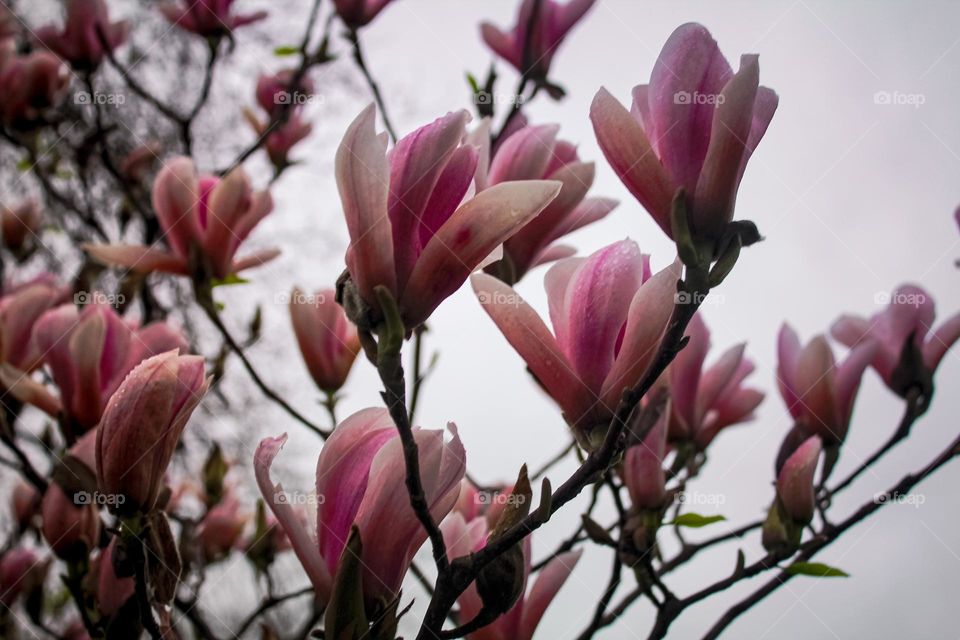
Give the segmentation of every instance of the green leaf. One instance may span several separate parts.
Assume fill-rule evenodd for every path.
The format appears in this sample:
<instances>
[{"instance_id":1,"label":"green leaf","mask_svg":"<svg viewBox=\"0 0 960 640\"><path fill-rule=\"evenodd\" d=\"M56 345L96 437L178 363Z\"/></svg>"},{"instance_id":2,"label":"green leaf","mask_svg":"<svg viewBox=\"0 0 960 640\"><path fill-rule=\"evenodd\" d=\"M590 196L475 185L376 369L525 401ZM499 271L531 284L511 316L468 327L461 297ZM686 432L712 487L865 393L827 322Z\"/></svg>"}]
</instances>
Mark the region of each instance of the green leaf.
<instances>
[{"instance_id":1,"label":"green leaf","mask_svg":"<svg viewBox=\"0 0 960 640\"><path fill-rule=\"evenodd\" d=\"M480 93L480 87L477 79L472 73L468 72L466 75L469 84L474 94Z\"/></svg>"},{"instance_id":2,"label":"green leaf","mask_svg":"<svg viewBox=\"0 0 960 640\"><path fill-rule=\"evenodd\" d=\"M30 170L33 165L29 158L24 158L18 161L16 165L16 169L20 172L25 172Z\"/></svg>"},{"instance_id":3,"label":"green leaf","mask_svg":"<svg viewBox=\"0 0 960 640\"><path fill-rule=\"evenodd\" d=\"M786 572L791 575L805 575L817 577L849 577L849 574L840 569L822 563L810 562L796 562L786 568Z\"/></svg>"},{"instance_id":4,"label":"green leaf","mask_svg":"<svg viewBox=\"0 0 960 640\"><path fill-rule=\"evenodd\" d=\"M300 52L300 48L296 46L292 45L282 45L284 46L279 46L274 49L274 55L280 57L284 57L294 55Z\"/></svg>"},{"instance_id":5,"label":"green leaf","mask_svg":"<svg viewBox=\"0 0 960 640\"><path fill-rule=\"evenodd\" d=\"M222 286L230 286L250 283L249 281L235 274L232 274L222 279L213 279L211 286L214 288Z\"/></svg>"},{"instance_id":6,"label":"green leaf","mask_svg":"<svg viewBox=\"0 0 960 640\"><path fill-rule=\"evenodd\" d=\"M665 523L669 525L696 528L700 528L718 522L727 520L724 515L716 515L706 516L691 512L682 514L677 517L671 522Z\"/></svg>"}]
</instances>

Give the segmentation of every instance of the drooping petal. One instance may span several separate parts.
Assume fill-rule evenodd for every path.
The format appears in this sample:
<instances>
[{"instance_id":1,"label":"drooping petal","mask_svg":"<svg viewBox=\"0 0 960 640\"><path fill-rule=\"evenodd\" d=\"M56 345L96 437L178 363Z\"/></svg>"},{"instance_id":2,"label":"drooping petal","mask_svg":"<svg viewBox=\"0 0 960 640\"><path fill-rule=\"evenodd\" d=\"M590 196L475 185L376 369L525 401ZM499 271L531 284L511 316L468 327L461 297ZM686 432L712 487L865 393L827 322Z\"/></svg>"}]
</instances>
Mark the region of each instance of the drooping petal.
<instances>
[{"instance_id":1,"label":"drooping petal","mask_svg":"<svg viewBox=\"0 0 960 640\"><path fill-rule=\"evenodd\" d=\"M848 424L850 420L856 395L865 371L874 359L880 345L873 341L868 341L855 346L846 357L842 364L836 370L836 387L835 392L837 409L840 415L841 423Z\"/></svg>"},{"instance_id":2,"label":"drooping petal","mask_svg":"<svg viewBox=\"0 0 960 640\"><path fill-rule=\"evenodd\" d=\"M186 262L181 258L169 254L161 250L141 245L120 244L102 245L87 244L82 247L92 258L106 265L122 267L138 273L149 273L157 271L181 275L187 275L189 271Z\"/></svg>"},{"instance_id":3,"label":"drooping petal","mask_svg":"<svg viewBox=\"0 0 960 640\"><path fill-rule=\"evenodd\" d=\"M946 353L960 338L960 312L948 319L930 334L923 348L923 355L924 363L929 371L935 372Z\"/></svg>"},{"instance_id":4,"label":"drooping petal","mask_svg":"<svg viewBox=\"0 0 960 640\"><path fill-rule=\"evenodd\" d=\"M742 362L746 344L742 343L732 347L725 352L715 364L705 371L698 387L697 406L698 422L705 414L712 407L730 383L735 383L734 375Z\"/></svg>"}]
</instances>

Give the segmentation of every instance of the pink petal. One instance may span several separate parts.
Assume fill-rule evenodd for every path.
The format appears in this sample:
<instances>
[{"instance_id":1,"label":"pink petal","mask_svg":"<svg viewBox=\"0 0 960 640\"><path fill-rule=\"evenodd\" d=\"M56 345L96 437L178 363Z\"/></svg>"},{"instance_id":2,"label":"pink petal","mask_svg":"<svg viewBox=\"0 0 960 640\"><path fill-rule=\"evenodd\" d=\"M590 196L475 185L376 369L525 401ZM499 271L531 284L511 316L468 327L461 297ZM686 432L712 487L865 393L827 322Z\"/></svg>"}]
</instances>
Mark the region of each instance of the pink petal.
<instances>
[{"instance_id":1,"label":"pink petal","mask_svg":"<svg viewBox=\"0 0 960 640\"><path fill-rule=\"evenodd\" d=\"M548 563L539 573L534 585L523 601L523 610L519 633L515 639L519 640L532 640L535 631L547 608L568 578L579 561L583 550L577 550L559 555Z\"/></svg>"},{"instance_id":2,"label":"pink petal","mask_svg":"<svg viewBox=\"0 0 960 640\"><path fill-rule=\"evenodd\" d=\"M554 244L542 250L534 259L530 269L550 263L575 256L577 252L576 248L568 245Z\"/></svg>"},{"instance_id":3,"label":"pink petal","mask_svg":"<svg viewBox=\"0 0 960 640\"><path fill-rule=\"evenodd\" d=\"M670 235L670 216L671 204L676 188L660 163L643 128L623 106L602 87L596 95L591 106L591 118L598 143L611 167L634 197L644 206L664 232Z\"/></svg>"},{"instance_id":4,"label":"pink petal","mask_svg":"<svg viewBox=\"0 0 960 640\"><path fill-rule=\"evenodd\" d=\"M387 213L390 168L386 156L386 138L375 133L376 108L370 104L350 125L337 151L335 165L336 177L350 236L350 244L347 254L347 266L362 296L368 301L376 299L372 288L382 284L392 291L397 291L391 223Z\"/></svg>"},{"instance_id":5,"label":"pink petal","mask_svg":"<svg viewBox=\"0 0 960 640\"><path fill-rule=\"evenodd\" d=\"M498 55L519 69L522 64L521 57L518 52L514 41L511 35L504 32L492 24L485 22L481 24L481 36L485 43Z\"/></svg>"},{"instance_id":6,"label":"pink petal","mask_svg":"<svg viewBox=\"0 0 960 640\"><path fill-rule=\"evenodd\" d=\"M262 250L245 256L234 261L231 269L232 273L237 273L250 268L260 266L271 261L280 255L281 251L275 248Z\"/></svg>"},{"instance_id":7,"label":"pink petal","mask_svg":"<svg viewBox=\"0 0 960 640\"><path fill-rule=\"evenodd\" d=\"M427 318L440 302L457 290L472 272L493 250L544 209L559 192L560 184L552 181L522 181L498 184L482 192L459 208L428 242L416 264L401 298L401 304L408 326L415 326Z\"/></svg>"},{"instance_id":8,"label":"pink petal","mask_svg":"<svg viewBox=\"0 0 960 640\"><path fill-rule=\"evenodd\" d=\"M662 466L666 451L667 424L668 412L665 412L657 421L641 443L632 446L626 450L623 467L623 479L629 493L633 507L637 509L658 509L664 505L666 476Z\"/></svg>"},{"instance_id":9,"label":"pink petal","mask_svg":"<svg viewBox=\"0 0 960 640\"><path fill-rule=\"evenodd\" d=\"M682 425L675 425L674 430L682 426L685 436L695 435L691 431L697 428L701 417L697 409L697 393L704 362L710 346L710 333L700 314L696 313L688 324L685 335L689 337L688 343L676 356L670 365L669 374L671 405L674 415L680 418Z\"/></svg>"},{"instance_id":10,"label":"pink petal","mask_svg":"<svg viewBox=\"0 0 960 640\"><path fill-rule=\"evenodd\" d=\"M746 343L742 343L727 350L714 365L705 371L699 383L696 405L698 417L702 418L708 410L712 408L730 384L735 384L734 375L742 362Z\"/></svg>"},{"instance_id":11,"label":"pink petal","mask_svg":"<svg viewBox=\"0 0 960 640\"><path fill-rule=\"evenodd\" d=\"M461 146L453 154L439 179L420 220L418 250L427 244L429 240L461 204L476 174L479 152L475 147Z\"/></svg>"},{"instance_id":12,"label":"pink petal","mask_svg":"<svg viewBox=\"0 0 960 640\"><path fill-rule=\"evenodd\" d=\"M61 401L48 391L44 385L33 379L30 375L15 368L7 363L1 363L0 368L0 383L5 391L22 403L31 404L51 416L56 417L62 409Z\"/></svg>"},{"instance_id":13,"label":"pink petal","mask_svg":"<svg viewBox=\"0 0 960 640\"><path fill-rule=\"evenodd\" d=\"M545 288L548 300L548 311L558 344L565 353L564 346L571 341L569 327L570 311L569 307L571 299L569 292L572 287L572 279L588 258L578 258L572 257L559 262L547 271L544 281Z\"/></svg>"},{"instance_id":14,"label":"pink petal","mask_svg":"<svg viewBox=\"0 0 960 640\"><path fill-rule=\"evenodd\" d=\"M106 265L122 267L138 273L149 273L157 271L181 275L187 275L189 270L184 260L157 249L140 245L119 244L103 245L95 245L87 244L82 247L92 258Z\"/></svg>"},{"instance_id":15,"label":"pink petal","mask_svg":"<svg viewBox=\"0 0 960 640\"><path fill-rule=\"evenodd\" d=\"M192 160L186 157L176 157L167 162L158 174L153 185L152 198L155 213L164 232L164 238L178 257L185 259L189 256L190 244L201 236L198 221L197 203L200 198L200 191L197 173Z\"/></svg>"},{"instance_id":16,"label":"pink petal","mask_svg":"<svg viewBox=\"0 0 960 640\"><path fill-rule=\"evenodd\" d=\"M761 85L758 89L753 109L753 116L750 130L738 173L737 184L739 184L749 159L763 137L778 106L778 96L773 90Z\"/></svg>"},{"instance_id":17,"label":"pink petal","mask_svg":"<svg viewBox=\"0 0 960 640\"><path fill-rule=\"evenodd\" d=\"M788 514L793 520L799 523L807 523L812 519L814 511L814 476L822 447L820 438L816 436L811 436L793 452L783 465L777 481L777 489L778 495Z\"/></svg>"},{"instance_id":18,"label":"pink petal","mask_svg":"<svg viewBox=\"0 0 960 640\"><path fill-rule=\"evenodd\" d=\"M321 557L317 547L290 504L278 498L283 492L282 485L273 483L270 477L270 467L288 437L284 434L276 438L266 438L261 440L254 457L254 468L257 484L266 504L270 509L286 533L297 556L304 568L316 591L318 598L324 603L329 600L332 587L331 577Z\"/></svg>"},{"instance_id":19,"label":"pink petal","mask_svg":"<svg viewBox=\"0 0 960 640\"><path fill-rule=\"evenodd\" d=\"M846 431L846 426L840 419L840 408L837 403L836 386L836 368L833 354L825 338L821 335L813 338L803 349L797 362L796 381L802 415L807 418L806 427L820 434L826 439L842 441Z\"/></svg>"},{"instance_id":20,"label":"pink petal","mask_svg":"<svg viewBox=\"0 0 960 640\"><path fill-rule=\"evenodd\" d=\"M843 315L835 321L831 327L830 332L834 339L845 346L852 347L868 337L871 327L871 322L861 317L849 315Z\"/></svg>"},{"instance_id":21,"label":"pink petal","mask_svg":"<svg viewBox=\"0 0 960 640\"><path fill-rule=\"evenodd\" d=\"M702 451L710 444L720 430L728 426L752 420L754 410L761 404L765 396L763 392L753 389L738 389L727 397L706 416L703 424L695 437L697 445Z\"/></svg>"},{"instance_id":22,"label":"pink petal","mask_svg":"<svg viewBox=\"0 0 960 640\"><path fill-rule=\"evenodd\" d=\"M782 396L792 417L797 418L801 414L800 399L801 392L795 378L800 355L802 348L797 334L788 324L784 323L781 328L778 337L778 354L777 383Z\"/></svg>"},{"instance_id":23,"label":"pink petal","mask_svg":"<svg viewBox=\"0 0 960 640\"><path fill-rule=\"evenodd\" d=\"M874 359L879 349L879 345L871 340L855 346L850 352L842 364L836 369L836 388L835 392L837 408L840 413L840 421L845 424L849 423L853 408L854 401L864 373L866 369Z\"/></svg>"},{"instance_id":24,"label":"pink petal","mask_svg":"<svg viewBox=\"0 0 960 640\"><path fill-rule=\"evenodd\" d=\"M553 157L559 125L527 126L512 134L501 144L492 160L489 175L490 185L512 180L533 180L545 178L548 166Z\"/></svg>"},{"instance_id":25,"label":"pink petal","mask_svg":"<svg viewBox=\"0 0 960 640\"><path fill-rule=\"evenodd\" d=\"M946 353L960 337L960 312L947 320L930 334L923 348L924 363L931 372L935 372Z\"/></svg>"}]
</instances>

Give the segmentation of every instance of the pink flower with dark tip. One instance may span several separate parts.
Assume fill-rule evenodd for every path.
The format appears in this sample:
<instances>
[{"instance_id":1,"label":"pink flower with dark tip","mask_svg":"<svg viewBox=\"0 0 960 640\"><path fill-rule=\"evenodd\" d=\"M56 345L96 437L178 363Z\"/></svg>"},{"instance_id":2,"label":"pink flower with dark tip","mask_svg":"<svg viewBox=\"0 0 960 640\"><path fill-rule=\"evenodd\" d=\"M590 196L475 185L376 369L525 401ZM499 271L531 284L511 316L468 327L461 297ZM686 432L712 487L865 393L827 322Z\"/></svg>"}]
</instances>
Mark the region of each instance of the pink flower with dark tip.
<instances>
[{"instance_id":1,"label":"pink flower with dark tip","mask_svg":"<svg viewBox=\"0 0 960 640\"><path fill-rule=\"evenodd\" d=\"M170 247L169 251L147 246L125 244L84 246L90 255L103 263L122 267L141 273L157 271L189 276L199 269L208 277L222 279L248 268L264 264L278 255L278 250L265 250L240 258L235 257L241 245L254 228L272 211L273 203L269 191L254 192L247 175L241 167L234 168L223 179L210 175L198 175L191 158L177 157L168 162L157 176L152 189L153 206L166 241ZM193 264L195 254L202 264Z\"/></svg>"},{"instance_id":2,"label":"pink flower with dark tip","mask_svg":"<svg viewBox=\"0 0 960 640\"><path fill-rule=\"evenodd\" d=\"M630 447L626 450L621 468L621 476L630 496L631 504L635 509L658 511L665 506L666 496L666 473L663 466L667 451L667 426L669 411L669 406L656 422L641 442Z\"/></svg>"},{"instance_id":3,"label":"pink flower with dark tip","mask_svg":"<svg viewBox=\"0 0 960 640\"><path fill-rule=\"evenodd\" d=\"M334 0L334 5L338 14L343 22L350 28L355 29L367 25L393 0Z\"/></svg>"},{"instance_id":4,"label":"pink flower with dark tip","mask_svg":"<svg viewBox=\"0 0 960 640\"><path fill-rule=\"evenodd\" d=\"M42 27L36 31L37 39L44 45L76 69L87 70L96 69L101 63L105 55L104 40L108 51L113 51L126 40L129 28L127 21L110 22L107 5L104 0L67 0L65 25L62 31L53 26Z\"/></svg>"},{"instance_id":5,"label":"pink flower with dark tip","mask_svg":"<svg viewBox=\"0 0 960 640\"><path fill-rule=\"evenodd\" d=\"M59 397L54 396L42 385L10 367L0 368L0 379L19 400L30 403L56 417L61 414L73 434L79 435L96 426L110 397L131 370L142 361L152 356L172 350L186 351L187 343L181 332L162 322L151 323L141 328L132 326L106 304L94 304L80 311L72 304L66 304L47 312L40 318L33 330L33 338L41 351L59 391Z\"/></svg>"},{"instance_id":6,"label":"pink flower with dark tip","mask_svg":"<svg viewBox=\"0 0 960 640\"><path fill-rule=\"evenodd\" d=\"M122 513L148 512L154 508L168 466L187 421L207 390L210 380L204 376L204 362L201 356L180 356L174 350L146 359L130 372L110 398L96 433L96 467L99 490L112 498L117 510Z\"/></svg>"},{"instance_id":7,"label":"pink flower with dark tip","mask_svg":"<svg viewBox=\"0 0 960 640\"><path fill-rule=\"evenodd\" d=\"M445 298L454 293L493 251L542 211L560 191L560 182L535 180L502 182L468 198L480 155L477 147L464 143L465 127L470 117L465 111L450 113L402 138L388 155L386 135L375 133L375 111L372 104L355 119L348 129L336 155L336 176L350 236L346 262L351 279L351 293L344 296L344 306L359 326L376 326L380 310L374 288L383 285L396 299L407 330L421 324Z\"/></svg>"},{"instance_id":8,"label":"pink flower with dark tip","mask_svg":"<svg viewBox=\"0 0 960 640\"><path fill-rule=\"evenodd\" d=\"M20 129L29 129L43 123L43 117L47 111L59 105L65 96L69 81L66 67L58 57L48 51L34 51L28 54L15 56L0 51L0 94L3 98L0 108L0 114L7 125Z\"/></svg>"},{"instance_id":9,"label":"pink flower with dark tip","mask_svg":"<svg viewBox=\"0 0 960 640\"><path fill-rule=\"evenodd\" d=\"M603 218L617 206L617 201L607 198L586 197L593 183L595 171L594 163L580 161L574 144L557 138L559 127L555 125L525 126L511 134L497 148L486 175L481 175L481 188L512 180L546 179L559 181L562 186L559 194L544 210L503 244L504 258L499 264L491 266L487 271L499 276L510 284L518 281L534 267L574 255L575 251L572 247L555 243L563 236ZM482 126L477 133L488 136L488 126Z\"/></svg>"},{"instance_id":10,"label":"pink flower with dark tip","mask_svg":"<svg viewBox=\"0 0 960 640\"><path fill-rule=\"evenodd\" d=\"M248 14L232 14L232 8L233 0L184 0L184 7L173 4L165 4L160 6L160 10L171 23L183 29L204 37L222 37L230 34L235 29L265 19L268 15L266 11L260 11Z\"/></svg>"},{"instance_id":11,"label":"pink flower with dark tip","mask_svg":"<svg viewBox=\"0 0 960 640\"><path fill-rule=\"evenodd\" d=\"M507 32L487 22L481 23L481 35L488 47L520 72L535 78L546 78L557 49L572 29L594 5L597 0L570 0L564 3L553 0L523 0L515 26ZM535 24L530 24L532 18Z\"/></svg>"},{"instance_id":12,"label":"pink flower with dark tip","mask_svg":"<svg viewBox=\"0 0 960 640\"><path fill-rule=\"evenodd\" d=\"M548 562L538 573L531 586L531 535L522 541L523 561L523 592L512 608L488 625L467 635L468 640L531 640L546 611L575 568L582 554L582 549L560 554ZM441 526L450 560L478 551L485 546L493 526L485 517L467 521L461 513L455 512L443 522ZM464 620L472 620L482 609L483 603L475 585L471 584L457 599Z\"/></svg>"},{"instance_id":13,"label":"pink flower with dark tip","mask_svg":"<svg viewBox=\"0 0 960 640\"><path fill-rule=\"evenodd\" d=\"M797 335L789 325L783 324L778 339L778 386L790 413L805 434L818 434L825 444L839 444L845 439L863 374L877 352L877 344L873 341L866 341L853 348L841 364L836 363L831 349L824 335L817 336L802 347Z\"/></svg>"},{"instance_id":14,"label":"pink flower with dark tip","mask_svg":"<svg viewBox=\"0 0 960 640\"><path fill-rule=\"evenodd\" d=\"M778 99L775 92L759 85L758 55L741 56L740 68L735 74L708 31L700 24L688 23L676 29L665 44L654 67L649 84L633 88L633 108L629 111L602 87L591 105L591 117L598 142L609 163L628 189L647 210L665 233L672 238L670 214L672 198L679 187L686 190L690 228L696 237L717 239L733 217L738 188L747 163L763 136L776 110Z\"/></svg>"},{"instance_id":15,"label":"pink flower with dark tip","mask_svg":"<svg viewBox=\"0 0 960 640\"><path fill-rule=\"evenodd\" d=\"M871 364L891 390L901 395L905 394L923 372L909 371L916 365L920 365L930 377L935 373L947 351L960 339L960 313L954 314L934 329L936 315L935 302L930 294L919 286L908 284L896 288L888 297L889 302L887 308L868 319L850 315L841 316L831 327L831 334L841 343L852 347L873 340L877 345ZM902 362L906 351L908 362Z\"/></svg>"},{"instance_id":16,"label":"pink flower with dark tip","mask_svg":"<svg viewBox=\"0 0 960 640\"><path fill-rule=\"evenodd\" d=\"M671 403L670 440L693 441L700 450L705 450L722 428L751 420L756 409L764 398L763 392L743 386L743 381L754 371L754 363L744 356L745 344L736 345L724 352L711 367L704 368L706 357L710 347L710 332L700 315L696 313L687 326L686 335L689 339L687 345L677 355L669 367L668 380Z\"/></svg>"},{"instance_id":17,"label":"pink flower with dark tip","mask_svg":"<svg viewBox=\"0 0 960 640\"><path fill-rule=\"evenodd\" d=\"M583 446L592 450L602 438L624 391L638 384L656 357L671 315L680 271L676 263L651 276L648 259L632 240L623 240L598 251L587 258L570 258L559 261L548 271L545 283L554 333L550 332L538 315L512 288L485 273L473 276L473 287L483 307L527 364L536 379L561 408L566 420Z\"/></svg>"},{"instance_id":18,"label":"pink flower with dark tip","mask_svg":"<svg viewBox=\"0 0 960 640\"><path fill-rule=\"evenodd\" d=\"M312 377L319 388L328 393L336 393L343 385L361 348L356 328L347 318L342 308L336 303L334 290L322 290L309 296L298 288L294 288L289 305L292 324L303 359Z\"/></svg>"},{"instance_id":19,"label":"pink flower with dark tip","mask_svg":"<svg viewBox=\"0 0 960 640\"><path fill-rule=\"evenodd\" d=\"M427 538L426 534L411 506L405 483L406 469L399 435L387 409L371 408L355 413L340 424L321 450L317 463L316 482L317 519L315 532L308 531L293 508L294 499L270 478L270 467L286 440L286 436L262 439L255 455L254 464L257 483L266 503L288 535L292 546L314 587L319 602L328 603L340 559L353 526L357 526L362 544L362 588L368 607L376 609L395 599L414 555ZM455 505L465 471L465 452L452 422L453 440L445 443L443 430L414 429L414 433L419 449L421 474L427 503L435 521L441 521Z\"/></svg>"},{"instance_id":20,"label":"pink flower with dark tip","mask_svg":"<svg viewBox=\"0 0 960 640\"><path fill-rule=\"evenodd\" d=\"M812 436L807 439L788 457L779 471L776 483L777 496L785 512L796 524L805 525L811 521L815 510L814 477L822 448L821 439L817 436Z\"/></svg>"}]
</instances>

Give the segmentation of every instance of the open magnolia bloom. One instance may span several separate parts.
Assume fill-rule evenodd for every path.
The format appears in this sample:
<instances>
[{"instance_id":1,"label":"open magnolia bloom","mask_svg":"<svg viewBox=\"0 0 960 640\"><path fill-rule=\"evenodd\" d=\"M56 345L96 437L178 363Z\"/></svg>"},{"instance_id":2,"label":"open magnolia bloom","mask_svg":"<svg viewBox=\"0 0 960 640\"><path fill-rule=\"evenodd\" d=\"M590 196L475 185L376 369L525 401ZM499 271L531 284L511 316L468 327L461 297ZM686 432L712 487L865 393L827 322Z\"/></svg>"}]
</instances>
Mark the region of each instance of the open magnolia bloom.
<instances>
[{"instance_id":1,"label":"open magnolia bloom","mask_svg":"<svg viewBox=\"0 0 960 640\"><path fill-rule=\"evenodd\" d=\"M855 401L864 371L872 360L878 347L874 341L866 341L853 348L841 364L836 364L833 353L825 336L816 336L802 347L796 332L788 325L783 324L778 339L778 364L777 375L780 392L798 428L806 435L816 434L828 445L838 445L845 439L849 426Z\"/></svg>"},{"instance_id":2,"label":"open magnolia bloom","mask_svg":"<svg viewBox=\"0 0 960 640\"><path fill-rule=\"evenodd\" d=\"M595 4L596 0L570 0L564 3L553 0L523 0L515 25L508 33L485 21L481 26L481 37L491 49L520 72L536 78L544 78L548 73L555 52L569 32ZM529 23L535 18L534 24Z\"/></svg>"},{"instance_id":3,"label":"open magnolia bloom","mask_svg":"<svg viewBox=\"0 0 960 640\"><path fill-rule=\"evenodd\" d=\"M86 307L81 313L74 304L64 304L45 313L34 326L33 338L41 351L60 393L59 398L51 394L43 385L9 365L0 366L0 381L20 400L34 405L53 416L63 413L64 423L73 435L79 435L96 426L109 399L130 371L144 359L170 351L187 351L187 343L180 331L163 322L155 322L142 327L132 326L107 305L97 304Z\"/></svg>"},{"instance_id":4,"label":"open magnolia bloom","mask_svg":"<svg viewBox=\"0 0 960 640\"><path fill-rule=\"evenodd\" d=\"M554 243L565 235L603 218L617 206L618 201L607 198L589 198L585 196L594 182L595 163L580 161L573 143L557 139L558 125L524 126L512 133L497 147L487 172L483 174L485 162L481 161L478 177L479 188L514 180L548 179L560 182L562 186L559 194L544 210L503 244L503 260L487 268L489 273L496 275L509 284L517 282L534 267L574 255L575 250L571 247ZM474 135L489 136L489 124L485 122Z\"/></svg>"},{"instance_id":5,"label":"open magnolia bloom","mask_svg":"<svg viewBox=\"0 0 960 640\"><path fill-rule=\"evenodd\" d=\"M349 317L362 329L370 330L378 324L382 315L374 288L382 285L397 301L406 329L411 330L426 320L442 301L456 291L493 251L542 211L560 191L561 184L555 181L527 180L500 183L468 198L474 179L480 154L478 147L464 143L469 114L464 111L450 113L404 137L387 153L387 136L375 133L375 110L373 104L360 113L348 129L336 155L336 176L350 237L346 260L350 280L342 284L341 299Z\"/></svg>"},{"instance_id":6,"label":"open magnolia bloom","mask_svg":"<svg viewBox=\"0 0 960 640\"><path fill-rule=\"evenodd\" d=\"M531 536L527 536L521 544L523 555L523 586L520 597L511 608L488 625L467 635L468 640L532 640L535 631L547 609L576 566L582 553L582 549L559 554L541 569L531 587L527 585L531 572ZM485 546L493 525L483 516L468 521L461 512L454 512L441 525L450 560L478 551ZM469 621L476 617L484 605L475 585L471 584L458 598L462 620Z\"/></svg>"},{"instance_id":7,"label":"open magnolia bloom","mask_svg":"<svg viewBox=\"0 0 960 640\"><path fill-rule=\"evenodd\" d=\"M740 70L734 73L707 29L698 24L688 23L677 28L665 44L656 62L648 85L639 85L633 89L633 108L628 112L606 89L600 88L591 107L591 117L598 142L609 163L628 189L647 210L665 233L671 237L671 201L680 187L686 190L690 227L695 237L714 239L720 237L733 216L738 188L748 160L763 136L776 110L778 99L775 92L759 85L758 55L741 56Z\"/></svg>"},{"instance_id":8,"label":"open magnolia bloom","mask_svg":"<svg viewBox=\"0 0 960 640\"><path fill-rule=\"evenodd\" d=\"M838 319L831 328L832 335L841 343L852 348L871 340L877 344L871 364L890 389L904 397L911 387L922 383L922 379L933 375L946 353L960 337L960 313L954 314L934 330L933 326L936 318L935 302L930 294L918 286L907 284L894 290L885 309L868 319L856 316L845 315Z\"/></svg>"},{"instance_id":9,"label":"open magnolia bloom","mask_svg":"<svg viewBox=\"0 0 960 640\"><path fill-rule=\"evenodd\" d=\"M362 588L368 611L380 611L396 597L414 555L426 539L427 535L411 506L405 483L406 471L401 442L396 428L386 408L371 408L357 412L343 421L324 445L317 460L316 489L317 518L315 533L309 532L292 506L302 494L289 494L270 478L270 466L286 440L286 435L261 441L254 458L256 480L265 501L289 537L292 546L314 587L319 601L327 603L352 527L357 527L362 545ZM456 504L465 470L465 450L451 422L452 441L445 442L443 430L415 429L414 434L419 448L421 477L429 509L435 522L442 520Z\"/></svg>"},{"instance_id":10,"label":"open magnolia bloom","mask_svg":"<svg viewBox=\"0 0 960 640\"><path fill-rule=\"evenodd\" d=\"M232 10L233 0L183 0L182 6L174 3L161 4L160 10L168 21L180 28L205 37L221 37L229 34L236 28L259 21L267 17L267 11L259 11L248 14L235 14Z\"/></svg>"},{"instance_id":11,"label":"open magnolia bloom","mask_svg":"<svg viewBox=\"0 0 960 640\"><path fill-rule=\"evenodd\" d=\"M689 339L688 343L677 355L669 367L667 379L670 391L671 404L669 436L672 441L692 441L699 450L705 450L716 435L725 427L752 420L754 411L764 399L764 392L743 386L743 380L753 372L755 364L744 356L745 342L731 347L709 368L704 368L706 356L710 348L710 332L699 313L689 321L685 334Z\"/></svg>"},{"instance_id":12,"label":"open magnolia bloom","mask_svg":"<svg viewBox=\"0 0 960 640\"><path fill-rule=\"evenodd\" d=\"M152 192L153 206L170 251L139 245L120 244L110 245L85 245L87 252L94 258L106 264L119 266L141 273L157 271L190 276L199 268L210 277L222 279L248 268L260 265L274 258L280 253L276 250L264 250L236 260L235 255L242 243L259 222L271 212L274 203L268 191L253 192L247 173L240 167L233 168L223 179L210 175L198 175L192 160L186 157L177 157L167 162L156 178ZM194 264L194 254L201 264Z\"/></svg>"},{"instance_id":13,"label":"open magnolia bloom","mask_svg":"<svg viewBox=\"0 0 960 640\"><path fill-rule=\"evenodd\" d=\"M67 0L65 25L62 31L51 25L39 28L36 33L36 37L41 43L77 69L89 70L98 68L103 59L105 50L111 51L121 45L126 39L129 28L127 21L110 22L105 0Z\"/></svg>"},{"instance_id":14,"label":"open magnolia bloom","mask_svg":"<svg viewBox=\"0 0 960 640\"><path fill-rule=\"evenodd\" d=\"M559 261L547 273L545 282L554 334L550 332L538 315L512 288L487 274L476 274L471 281L483 307L527 364L538 381L559 406L581 445L590 450L598 446L625 390L638 384L656 357L672 313L680 267L678 262L651 276L648 259L632 240L622 240L598 251L587 258L570 258Z\"/></svg>"}]
</instances>

